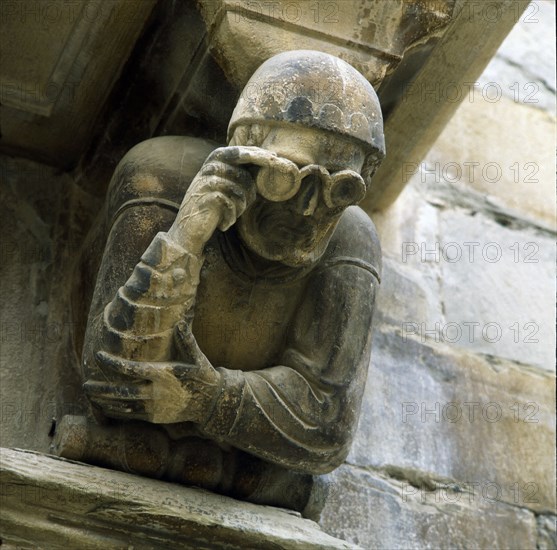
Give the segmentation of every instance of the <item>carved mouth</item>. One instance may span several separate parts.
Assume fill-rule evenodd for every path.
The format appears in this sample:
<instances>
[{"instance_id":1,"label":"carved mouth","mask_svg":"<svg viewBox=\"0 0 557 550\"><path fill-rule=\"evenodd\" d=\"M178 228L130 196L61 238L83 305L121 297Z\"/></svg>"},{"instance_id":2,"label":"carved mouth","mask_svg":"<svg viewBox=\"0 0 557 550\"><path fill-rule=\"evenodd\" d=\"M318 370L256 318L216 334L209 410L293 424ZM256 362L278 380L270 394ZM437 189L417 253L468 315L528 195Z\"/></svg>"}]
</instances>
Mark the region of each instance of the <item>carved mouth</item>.
<instances>
[{"instance_id":1,"label":"carved mouth","mask_svg":"<svg viewBox=\"0 0 557 550\"><path fill-rule=\"evenodd\" d=\"M249 249L264 258L279 261L287 265L294 267L316 260L321 254L315 255L314 250L318 247L323 250L328 241L327 235L331 232L335 224L331 224L331 219L326 223L317 216L306 216L293 209L293 204L281 203L272 203L260 198L240 219L239 228L240 236Z\"/></svg>"},{"instance_id":2,"label":"carved mouth","mask_svg":"<svg viewBox=\"0 0 557 550\"><path fill-rule=\"evenodd\" d=\"M306 244L310 244L317 234L318 225L313 218L302 216L286 208L263 204L258 208L254 214L255 227L260 234L271 240L275 241L279 240L284 242L293 241L299 243L302 241Z\"/></svg>"}]
</instances>

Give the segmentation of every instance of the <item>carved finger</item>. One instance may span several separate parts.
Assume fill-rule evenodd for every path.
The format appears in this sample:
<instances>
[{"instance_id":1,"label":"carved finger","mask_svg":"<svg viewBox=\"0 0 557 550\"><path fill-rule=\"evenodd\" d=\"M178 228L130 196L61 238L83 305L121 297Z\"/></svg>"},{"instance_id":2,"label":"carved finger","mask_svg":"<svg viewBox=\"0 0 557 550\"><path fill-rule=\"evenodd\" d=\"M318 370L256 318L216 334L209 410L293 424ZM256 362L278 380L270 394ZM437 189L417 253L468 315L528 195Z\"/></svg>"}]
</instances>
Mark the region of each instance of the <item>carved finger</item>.
<instances>
[{"instance_id":1,"label":"carved finger","mask_svg":"<svg viewBox=\"0 0 557 550\"><path fill-rule=\"evenodd\" d=\"M182 321L177 324L175 329L174 336L176 346L184 361L192 364L177 363L173 368L173 373L176 378L184 384L190 381L197 381L201 383L197 389L198 393L206 393L212 395L211 391L205 388L206 385L213 385L218 383L219 375L199 346L194 336L188 323Z\"/></svg>"},{"instance_id":2,"label":"carved finger","mask_svg":"<svg viewBox=\"0 0 557 550\"><path fill-rule=\"evenodd\" d=\"M177 323L175 330L175 341L179 350L183 355L183 362L190 363L197 365L207 363L205 364L210 364L208 359L200 348L196 339L191 330L191 326L184 321Z\"/></svg>"},{"instance_id":3,"label":"carved finger","mask_svg":"<svg viewBox=\"0 0 557 550\"><path fill-rule=\"evenodd\" d=\"M230 171L223 171L212 173L208 175L204 174L199 186L196 186L192 191L188 200L183 202L184 208L190 208L188 203L192 201L204 201L205 197L209 197L219 192L228 197L234 202L243 204L242 213L246 206L252 203L256 197L256 187L254 179L247 170L229 166Z\"/></svg>"},{"instance_id":4,"label":"carved finger","mask_svg":"<svg viewBox=\"0 0 557 550\"><path fill-rule=\"evenodd\" d=\"M87 381L83 386L84 392L92 399L108 399L124 401L131 401L144 400L149 398L149 394L148 389L151 384L150 382L141 382L136 386L127 386L111 384L106 382L92 381Z\"/></svg>"},{"instance_id":5,"label":"carved finger","mask_svg":"<svg viewBox=\"0 0 557 550\"><path fill-rule=\"evenodd\" d=\"M254 146L230 146L228 147L221 147L214 150L208 157L206 163L215 160L238 165L249 163L257 164L270 156L277 156L273 153Z\"/></svg>"},{"instance_id":6,"label":"carved finger","mask_svg":"<svg viewBox=\"0 0 557 550\"><path fill-rule=\"evenodd\" d=\"M200 172L200 176L203 182L210 180L208 178L216 177L228 181L243 183L252 181L252 177L249 171L245 169L231 164L220 162L209 162L203 166Z\"/></svg>"},{"instance_id":7,"label":"carved finger","mask_svg":"<svg viewBox=\"0 0 557 550\"><path fill-rule=\"evenodd\" d=\"M222 231L225 231L235 223L238 218L245 210L246 206L245 197L236 195L233 199L221 192L216 192L214 195L214 199L220 203L221 215L221 219L217 227Z\"/></svg>"},{"instance_id":8,"label":"carved finger","mask_svg":"<svg viewBox=\"0 0 557 550\"><path fill-rule=\"evenodd\" d=\"M103 351L98 351L95 356L100 367L104 374L107 374L107 370L122 376L124 376L138 380L152 380L153 372L155 370L152 364L143 362L137 362L121 358Z\"/></svg>"},{"instance_id":9,"label":"carved finger","mask_svg":"<svg viewBox=\"0 0 557 550\"><path fill-rule=\"evenodd\" d=\"M100 398L95 400L95 403L100 406L104 413L108 416L115 418L145 420L149 420L149 414L146 410L145 403L140 401L135 402L121 401L117 401Z\"/></svg>"},{"instance_id":10,"label":"carved finger","mask_svg":"<svg viewBox=\"0 0 557 550\"><path fill-rule=\"evenodd\" d=\"M180 360L186 363L191 363L195 364L196 362L197 343L191 331L190 324L185 321L180 321L175 325L174 334L174 342L178 352Z\"/></svg>"}]
</instances>

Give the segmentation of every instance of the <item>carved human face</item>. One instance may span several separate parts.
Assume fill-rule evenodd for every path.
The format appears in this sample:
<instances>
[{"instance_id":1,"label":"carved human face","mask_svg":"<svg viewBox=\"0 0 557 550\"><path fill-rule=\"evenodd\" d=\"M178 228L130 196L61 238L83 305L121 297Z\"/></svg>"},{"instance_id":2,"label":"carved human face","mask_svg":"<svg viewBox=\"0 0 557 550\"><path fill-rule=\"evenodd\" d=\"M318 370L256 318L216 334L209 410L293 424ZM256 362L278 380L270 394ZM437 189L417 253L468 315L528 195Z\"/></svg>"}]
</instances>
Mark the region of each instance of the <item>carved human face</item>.
<instances>
[{"instance_id":1,"label":"carved human face","mask_svg":"<svg viewBox=\"0 0 557 550\"><path fill-rule=\"evenodd\" d=\"M238 227L240 236L249 249L265 259L278 261L293 267L311 263L317 260L324 252L336 225L347 204L336 206L326 199L322 181L319 177L310 176L303 179L300 189L296 195L290 199L282 202L272 202L258 195L257 200L238 220ZM286 127L273 127L260 147L276 154L293 162L300 168L310 165L319 165L333 174L343 170L351 170L359 174L362 168L365 156L364 148L353 141L332 133L313 129Z\"/></svg>"}]
</instances>

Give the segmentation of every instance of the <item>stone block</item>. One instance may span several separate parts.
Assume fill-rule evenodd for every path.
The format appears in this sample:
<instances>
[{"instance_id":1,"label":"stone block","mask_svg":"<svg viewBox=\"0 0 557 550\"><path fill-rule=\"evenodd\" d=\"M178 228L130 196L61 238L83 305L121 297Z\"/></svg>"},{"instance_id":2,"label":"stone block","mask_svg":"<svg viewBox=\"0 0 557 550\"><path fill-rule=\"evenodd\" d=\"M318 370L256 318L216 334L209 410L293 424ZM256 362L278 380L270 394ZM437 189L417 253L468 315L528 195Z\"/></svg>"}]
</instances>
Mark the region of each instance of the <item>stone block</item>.
<instances>
[{"instance_id":1,"label":"stone block","mask_svg":"<svg viewBox=\"0 0 557 550\"><path fill-rule=\"evenodd\" d=\"M442 314L440 297L434 285L427 279L427 275L385 256L383 261L382 280L377 299L377 307L374 318L374 324L390 323L399 326L402 319L432 319L439 318Z\"/></svg>"},{"instance_id":2,"label":"stone block","mask_svg":"<svg viewBox=\"0 0 557 550\"><path fill-rule=\"evenodd\" d=\"M430 487L437 483L458 485L463 490L473 487L495 501L551 513L555 506L555 424L554 420L555 400L554 378L550 374L497 358L466 353L440 344L433 345L405 335L399 330L383 326L375 329L372 357L359 427L348 462L357 466L377 468L416 486Z\"/></svg>"},{"instance_id":3,"label":"stone block","mask_svg":"<svg viewBox=\"0 0 557 550\"><path fill-rule=\"evenodd\" d=\"M420 180L434 189L449 184L455 189L455 198L469 190L477 191L495 208L510 209L516 217L538 224L551 231L555 231L555 176L555 116L523 103L516 102L500 94L495 87L487 89L487 84L472 89L467 100L463 102L419 167L427 169L416 176Z\"/></svg>"},{"instance_id":4,"label":"stone block","mask_svg":"<svg viewBox=\"0 0 557 550\"><path fill-rule=\"evenodd\" d=\"M190 488L30 452L3 448L0 452L2 505L0 509L3 544L21 547L111 549L159 549L168 548L199 549L233 549L248 548L271 549L349 549L355 546L324 533L315 522L301 518L297 513L277 508L249 504L194 488Z\"/></svg>"},{"instance_id":5,"label":"stone block","mask_svg":"<svg viewBox=\"0 0 557 550\"><path fill-rule=\"evenodd\" d=\"M423 490L379 474L344 465L334 475L337 488L336 499L331 500L324 510L321 525L328 532L369 549L413 549L464 548L468 549L499 548L523 550L536 548L536 518L531 512L499 502L489 502L477 493L456 492L449 489L434 490Z\"/></svg>"},{"instance_id":6,"label":"stone block","mask_svg":"<svg viewBox=\"0 0 557 550\"><path fill-rule=\"evenodd\" d=\"M554 295L555 291L554 267L556 260L553 233L506 215L487 211L481 197L472 198L465 208L454 205L460 199L450 192L442 193L438 188L430 199L437 207L427 203L418 197L419 185L409 184L397 202L383 214L374 217L381 237L386 266L379 295L379 316L400 327L412 325L421 337L425 334L439 342L532 365L550 371L555 369ZM429 188L421 188L422 194L427 195Z\"/></svg>"},{"instance_id":7,"label":"stone block","mask_svg":"<svg viewBox=\"0 0 557 550\"><path fill-rule=\"evenodd\" d=\"M555 113L555 69L556 55L554 38L555 34L555 2L550 0L534 0L527 8L520 19L501 45L496 55L485 69L479 81L480 88L490 83L498 84L502 93L518 102ZM539 55L540 43L545 43L544 55Z\"/></svg>"},{"instance_id":8,"label":"stone block","mask_svg":"<svg viewBox=\"0 0 557 550\"><path fill-rule=\"evenodd\" d=\"M557 519L555 515L537 515L538 533L537 550L557 550L557 542L556 525Z\"/></svg>"},{"instance_id":9,"label":"stone block","mask_svg":"<svg viewBox=\"0 0 557 550\"><path fill-rule=\"evenodd\" d=\"M412 178L395 203L384 210L375 212L371 216L376 226L381 243L383 255L400 261L404 243L436 239L438 232L438 208L427 202L424 192L416 182L417 178Z\"/></svg>"},{"instance_id":10,"label":"stone block","mask_svg":"<svg viewBox=\"0 0 557 550\"><path fill-rule=\"evenodd\" d=\"M249 77L264 60L279 52L295 49L314 49L337 55L354 66L375 86L396 69L407 49L419 43L422 47L429 41L433 41L449 26L457 3L453 0L441 0L434 5L416 3L405 0L394 0L371 7L365 0L345 0L341 2L312 2L305 0L300 2L282 3L253 2L244 0L233 2L225 0L199 0L199 6L209 30L212 49L229 79L239 88L243 87ZM416 65L424 61L419 58L414 60Z\"/></svg>"},{"instance_id":11,"label":"stone block","mask_svg":"<svg viewBox=\"0 0 557 550\"><path fill-rule=\"evenodd\" d=\"M460 209L441 211L439 223L439 236L440 298L443 304L444 320L440 320L444 341L478 352L503 357L551 371L555 370L555 313L552 297L555 293L555 254L554 237L548 233L527 229L515 230L480 214L472 216ZM435 319L429 319L430 329ZM477 323L474 327L464 323Z\"/></svg>"}]
</instances>

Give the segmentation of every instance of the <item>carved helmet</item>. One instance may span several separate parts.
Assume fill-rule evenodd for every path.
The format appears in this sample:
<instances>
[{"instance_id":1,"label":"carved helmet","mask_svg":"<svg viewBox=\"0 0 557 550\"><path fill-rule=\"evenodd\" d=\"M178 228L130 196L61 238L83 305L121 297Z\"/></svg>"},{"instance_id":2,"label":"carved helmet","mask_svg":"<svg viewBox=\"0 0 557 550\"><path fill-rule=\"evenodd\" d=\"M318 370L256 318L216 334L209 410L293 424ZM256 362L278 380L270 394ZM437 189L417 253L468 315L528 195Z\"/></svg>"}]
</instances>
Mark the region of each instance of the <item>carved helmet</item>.
<instances>
[{"instance_id":1,"label":"carved helmet","mask_svg":"<svg viewBox=\"0 0 557 550\"><path fill-rule=\"evenodd\" d=\"M385 154L382 113L376 93L370 83L353 67L337 57L321 52L309 50L297 50L280 53L265 61L256 71L245 86L231 118L228 129L228 139L230 140L236 128L241 125L260 124L297 125L329 131L359 141L367 152L362 173L366 179L370 178Z\"/></svg>"}]
</instances>

